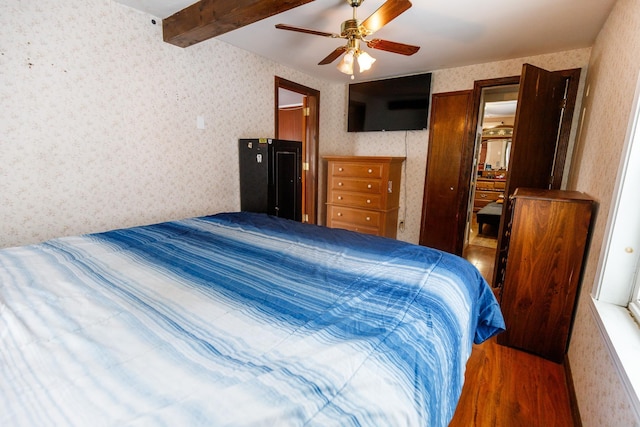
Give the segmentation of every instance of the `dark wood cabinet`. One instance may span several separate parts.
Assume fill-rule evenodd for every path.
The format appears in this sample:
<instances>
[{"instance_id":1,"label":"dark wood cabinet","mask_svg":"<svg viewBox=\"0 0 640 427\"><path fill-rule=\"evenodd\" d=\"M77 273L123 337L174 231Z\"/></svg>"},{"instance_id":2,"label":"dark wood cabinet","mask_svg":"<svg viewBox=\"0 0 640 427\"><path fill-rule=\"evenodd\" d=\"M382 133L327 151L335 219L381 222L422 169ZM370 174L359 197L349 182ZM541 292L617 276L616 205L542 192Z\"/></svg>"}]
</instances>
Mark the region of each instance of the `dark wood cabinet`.
<instances>
[{"instance_id":1,"label":"dark wood cabinet","mask_svg":"<svg viewBox=\"0 0 640 427\"><path fill-rule=\"evenodd\" d=\"M519 188L560 189L566 156L566 148L568 143L580 69L550 72L528 64L524 64L520 81L517 109L515 119L505 191L505 212L510 210L510 196ZM495 266L492 286L499 289L503 286L506 271L505 264L507 243L509 238L506 234L506 225L503 220L499 227Z\"/></svg>"},{"instance_id":2,"label":"dark wood cabinet","mask_svg":"<svg viewBox=\"0 0 640 427\"><path fill-rule=\"evenodd\" d=\"M566 349L590 226L593 206L593 201L583 193L570 191L530 189L518 188L512 197L510 223L507 230L508 238L505 281L502 291L501 304L507 328L505 332L498 336L498 343L530 352L559 363L563 361Z\"/></svg>"}]
</instances>

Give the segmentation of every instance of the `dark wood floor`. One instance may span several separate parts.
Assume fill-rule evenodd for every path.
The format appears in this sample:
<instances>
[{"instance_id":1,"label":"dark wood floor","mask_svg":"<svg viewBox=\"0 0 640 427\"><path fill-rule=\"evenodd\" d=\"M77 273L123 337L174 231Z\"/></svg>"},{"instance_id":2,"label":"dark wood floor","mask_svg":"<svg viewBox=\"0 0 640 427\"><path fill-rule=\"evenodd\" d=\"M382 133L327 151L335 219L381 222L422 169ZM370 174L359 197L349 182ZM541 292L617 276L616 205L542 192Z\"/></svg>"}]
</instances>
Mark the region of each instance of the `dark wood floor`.
<instances>
[{"instance_id":1,"label":"dark wood floor","mask_svg":"<svg viewBox=\"0 0 640 427\"><path fill-rule=\"evenodd\" d=\"M463 252L463 257L476 267L490 285L492 282L495 260L496 249L484 246L468 245Z\"/></svg>"},{"instance_id":2,"label":"dark wood floor","mask_svg":"<svg viewBox=\"0 0 640 427\"><path fill-rule=\"evenodd\" d=\"M523 426L530 427L574 427L564 366L521 351L499 345L494 338L482 344L475 345L468 363L462 395L450 427L467 427L478 426L511 427ZM491 283L495 250L491 248L476 246L468 246L463 255L477 267L486 279Z\"/></svg>"}]
</instances>

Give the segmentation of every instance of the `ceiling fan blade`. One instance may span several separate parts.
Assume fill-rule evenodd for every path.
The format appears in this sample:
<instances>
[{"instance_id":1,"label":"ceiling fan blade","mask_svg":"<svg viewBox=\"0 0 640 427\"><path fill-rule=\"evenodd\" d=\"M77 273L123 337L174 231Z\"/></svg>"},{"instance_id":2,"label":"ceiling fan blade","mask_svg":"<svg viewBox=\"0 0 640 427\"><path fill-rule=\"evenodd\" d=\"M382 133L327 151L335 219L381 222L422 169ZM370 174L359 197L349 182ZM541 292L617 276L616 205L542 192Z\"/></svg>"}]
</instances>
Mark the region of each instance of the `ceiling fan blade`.
<instances>
[{"instance_id":1,"label":"ceiling fan blade","mask_svg":"<svg viewBox=\"0 0 640 427\"><path fill-rule=\"evenodd\" d=\"M341 46L337 48L334 51L321 61L317 64L320 65L324 65L329 64L336 60L339 57L347 50L347 46Z\"/></svg>"},{"instance_id":2,"label":"ceiling fan blade","mask_svg":"<svg viewBox=\"0 0 640 427\"><path fill-rule=\"evenodd\" d=\"M316 35L327 37L337 38L341 36L336 34L313 30L297 27L291 26L284 24L278 24L274 26L278 29L293 31L307 34Z\"/></svg>"},{"instance_id":3,"label":"ceiling fan blade","mask_svg":"<svg viewBox=\"0 0 640 427\"><path fill-rule=\"evenodd\" d=\"M362 25L368 30L370 34L375 32L397 17L412 6L411 2L408 0L388 0L371 15L362 22Z\"/></svg>"},{"instance_id":4,"label":"ceiling fan blade","mask_svg":"<svg viewBox=\"0 0 640 427\"><path fill-rule=\"evenodd\" d=\"M416 46L400 43L379 39L374 39L367 42L367 46L371 48L409 56L414 54L421 48L418 46Z\"/></svg>"}]
</instances>

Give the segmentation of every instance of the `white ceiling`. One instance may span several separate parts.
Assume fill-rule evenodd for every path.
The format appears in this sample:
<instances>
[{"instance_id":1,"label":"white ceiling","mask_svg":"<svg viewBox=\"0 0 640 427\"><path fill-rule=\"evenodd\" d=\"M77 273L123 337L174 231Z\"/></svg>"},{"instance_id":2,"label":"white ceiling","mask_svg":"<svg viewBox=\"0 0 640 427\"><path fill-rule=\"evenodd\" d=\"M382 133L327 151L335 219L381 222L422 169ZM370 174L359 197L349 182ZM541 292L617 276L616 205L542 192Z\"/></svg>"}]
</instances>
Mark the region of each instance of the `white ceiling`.
<instances>
[{"instance_id":1,"label":"white ceiling","mask_svg":"<svg viewBox=\"0 0 640 427\"><path fill-rule=\"evenodd\" d=\"M484 106L484 118L506 117L515 116L517 104L517 100L510 100L512 101L507 101L487 102Z\"/></svg>"},{"instance_id":2,"label":"white ceiling","mask_svg":"<svg viewBox=\"0 0 640 427\"><path fill-rule=\"evenodd\" d=\"M420 46L420 51L411 57L365 48L377 60L371 69L361 75L356 71L356 80L365 80L424 72L447 68L562 51L591 46L616 0L414 0L411 8L370 37ZM340 23L352 17L352 12L346 0L317 0L307 4L217 37L220 40L323 79L348 83L350 78L336 70L337 59L333 64L320 66L316 64L339 46L345 44L344 40L274 29L275 24L282 23L332 33L340 33ZM114 0L162 19L192 4L195 0ZM358 10L358 18L363 20L383 4L384 0L365 0Z\"/></svg>"}]
</instances>

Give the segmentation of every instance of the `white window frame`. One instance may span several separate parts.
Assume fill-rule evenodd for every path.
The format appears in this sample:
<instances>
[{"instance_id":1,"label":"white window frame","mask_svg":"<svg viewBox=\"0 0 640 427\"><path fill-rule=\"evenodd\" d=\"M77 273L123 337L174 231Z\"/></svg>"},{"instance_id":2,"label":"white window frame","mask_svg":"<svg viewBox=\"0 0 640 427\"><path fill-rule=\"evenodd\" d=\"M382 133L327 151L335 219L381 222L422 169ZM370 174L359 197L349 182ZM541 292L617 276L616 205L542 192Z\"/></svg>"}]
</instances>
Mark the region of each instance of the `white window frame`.
<instances>
[{"instance_id":1,"label":"white window frame","mask_svg":"<svg viewBox=\"0 0 640 427\"><path fill-rule=\"evenodd\" d=\"M635 287L633 291L631 300L628 307L629 310L639 324L640 322L640 264L636 270Z\"/></svg>"},{"instance_id":2,"label":"white window frame","mask_svg":"<svg viewBox=\"0 0 640 427\"><path fill-rule=\"evenodd\" d=\"M640 339L640 242L640 198L637 193L640 188L640 111L640 77L639 75L636 91L615 188L592 296L592 304L593 313L607 347L628 395L636 416L640 421Z\"/></svg>"}]
</instances>

